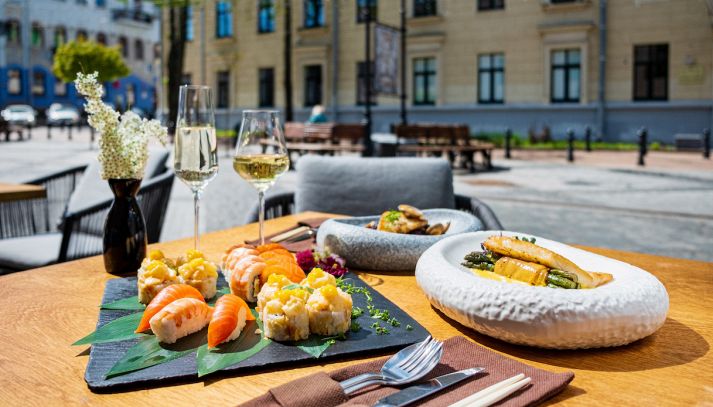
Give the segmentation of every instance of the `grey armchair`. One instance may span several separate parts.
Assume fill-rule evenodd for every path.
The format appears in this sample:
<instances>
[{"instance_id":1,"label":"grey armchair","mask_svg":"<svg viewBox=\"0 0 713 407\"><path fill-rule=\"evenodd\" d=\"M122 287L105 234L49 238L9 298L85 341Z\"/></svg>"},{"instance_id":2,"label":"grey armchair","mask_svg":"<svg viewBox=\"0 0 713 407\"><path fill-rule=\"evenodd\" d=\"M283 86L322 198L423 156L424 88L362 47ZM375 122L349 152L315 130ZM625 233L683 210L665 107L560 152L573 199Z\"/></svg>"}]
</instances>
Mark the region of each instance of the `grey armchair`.
<instances>
[{"instance_id":1,"label":"grey armchair","mask_svg":"<svg viewBox=\"0 0 713 407\"><path fill-rule=\"evenodd\" d=\"M358 216L377 214L394 207L401 203L407 203L422 208L451 208L465 211L473 214L480 219L487 230L502 230L502 225L490 207L478 199L454 194L452 172L448 162L440 159L414 158L373 158L304 156L299 162L297 168L297 188L295 192L286 192L268 196L266 200L266 219L309 210ZM246 223L258 221L258 207L254 206L246 218Z\"/></svg>"}]
</instances>

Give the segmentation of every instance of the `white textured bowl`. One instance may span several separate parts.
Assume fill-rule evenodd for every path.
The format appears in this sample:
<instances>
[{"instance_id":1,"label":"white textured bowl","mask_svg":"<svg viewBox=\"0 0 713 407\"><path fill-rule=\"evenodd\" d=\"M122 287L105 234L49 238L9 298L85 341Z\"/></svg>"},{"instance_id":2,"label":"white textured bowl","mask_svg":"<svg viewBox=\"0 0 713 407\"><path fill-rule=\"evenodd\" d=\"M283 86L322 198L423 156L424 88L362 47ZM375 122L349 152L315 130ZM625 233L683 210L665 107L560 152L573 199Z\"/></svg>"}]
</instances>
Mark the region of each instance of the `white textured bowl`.
<instances>
[{"instance_id":1,"label":"white textured bowl","mask_svg":"<svg viewBox=\"0 0 713 407\"><path fill-rule=\"evenodd\" d=\"M532 236L527 234L502 231L485 231L458 235L444 239L432 246L421 256L416 267L416 281L432 304L451 318L482 333L508 342L547 348L570 349L619 346L638 340L652 334L664 324L669 306L667 291L658 279L649 273L632 265L536 236L536 244L549 249L569 259L585 270L611 273L615 277L610 283L593 289L571 290L537 287L496 281L477 276L460 264L467 253L481 250L480 244L491 235L520 236Z\"/></svg>"}]
</instances>

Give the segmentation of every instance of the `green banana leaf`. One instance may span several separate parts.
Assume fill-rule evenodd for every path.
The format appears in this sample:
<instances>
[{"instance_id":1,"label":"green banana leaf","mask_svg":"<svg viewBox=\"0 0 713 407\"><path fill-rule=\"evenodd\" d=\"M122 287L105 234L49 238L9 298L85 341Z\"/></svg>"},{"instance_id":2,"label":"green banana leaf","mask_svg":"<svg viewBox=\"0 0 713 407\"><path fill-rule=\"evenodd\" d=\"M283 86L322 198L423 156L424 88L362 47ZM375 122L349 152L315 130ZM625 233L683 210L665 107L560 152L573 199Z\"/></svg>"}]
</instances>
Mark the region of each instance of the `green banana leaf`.
<instances>
[{"instance_id":1,"label":"green banana leaf","mask_svg":"<svg viewBox=\"0 0 713 407\"><path fill-rule=\"evenodd\" d=\"M197 332L180 339L174 344L161 344L156 337L152 335L148 335L127 351L125 355L112 367L106 375L106 379L171 361L187 355L193 352L206 343L206 329Z\"/></svg>"},{"instance_id":2,"label":"green banana leaf","mask_svg":"<svg viewBox=\"0 0 713 407\"><path fill-rule=\"evenodd\" d=\"M133 296L119 300L109 303L100 305L100 308L106 310L135 310L142 311L145 309L145 305L141 304L138 300L138 296Z\"/></svg>"},{"instance_id":3,"label":"green banana leaf","mask_svg":"<svg viewBox=\"0 0 713 407\"><path fill-rule=\"evenodd\" d=\"M80 345L103 343L120 341L142 337L145 334L138 334L134 332L140 321L143 314L144 313L140 312L127 315L116 319L104 325L88 335L72 344L73 346Z\"/></svg>"},{"instance_id":4,"label":"green banana leaf","mask_svg":"<svg viewBox=\"0 0 713 407\"><path fill-rule=\"evenodd\" d=\"M197 353L197 362L198 376L200 377L236 364L253 356L269 345L272 342L261 334L254 333L258 327L262 328L260 323L256 321L247 321L246 325L239 337L235 340L222 344L215 348L210 350L207 348L207 344L200 347Z\"/></svg>"},{"instance_id":5,"label":"green banana leaf","mask_svg":"<svg viewBox=\"0 0 713 407\"><path fill-rule=\"evenodd\" d=\"M301 350L314 357L315 358L319 358L331 345L335 343L335 337L327 337L314 335L310 335L308 339L296 342L296 346Z\"/></svg>"}]
</instances>

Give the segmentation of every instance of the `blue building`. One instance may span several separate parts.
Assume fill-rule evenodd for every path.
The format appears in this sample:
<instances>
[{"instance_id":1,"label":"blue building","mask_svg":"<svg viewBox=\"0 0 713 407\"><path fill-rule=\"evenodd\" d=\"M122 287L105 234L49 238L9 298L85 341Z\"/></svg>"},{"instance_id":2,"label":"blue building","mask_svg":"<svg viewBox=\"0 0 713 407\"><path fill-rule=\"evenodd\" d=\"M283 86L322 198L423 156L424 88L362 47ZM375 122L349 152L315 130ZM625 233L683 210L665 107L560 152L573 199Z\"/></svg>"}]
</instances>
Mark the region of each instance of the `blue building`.
<instances>
[{"instance_id":1,"label":"blue building","mask_svg":"<svg viewBox=\"0 0 713 407\"><path fill-rule=\"evenodd\" d=\"M53 55L57 47L68 41L77 40L90 40L110 46L118 46L131 71L130 75L115 82L105 84L106 92L105 100L123 110L129 107L137 107L146 112L154 112L156 102L155 92L158 79L157 65L159 33L159 20L154 6L138 0L125 1L117 0L0 0L0 108L13 104L29 104L39 111L44 111L53 103L69 104L81 108L84 102L71 83L63 83L52 74Z\"/></svg>"}]
</instances>

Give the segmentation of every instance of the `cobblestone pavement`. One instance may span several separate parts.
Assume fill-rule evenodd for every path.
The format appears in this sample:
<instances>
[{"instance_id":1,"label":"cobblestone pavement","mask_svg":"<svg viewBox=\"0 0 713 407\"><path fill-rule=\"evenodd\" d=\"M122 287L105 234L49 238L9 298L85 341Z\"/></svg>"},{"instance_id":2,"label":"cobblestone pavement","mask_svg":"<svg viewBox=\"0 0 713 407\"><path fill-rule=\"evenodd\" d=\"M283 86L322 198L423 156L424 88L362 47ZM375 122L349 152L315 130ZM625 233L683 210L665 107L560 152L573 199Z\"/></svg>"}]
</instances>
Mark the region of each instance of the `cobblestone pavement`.
<instances>
[{"instance_id":1,"label":"cobblestone pavement","mask_svg":"<svg viewBox=\"0 0 713 407\"><path fill-rule=\"evenodd\" d=\"M636 153L602 152L578 153L576 164L566 164L563 152L536 152L516 151L512 160L504 160L501 150L495 153L495 171L472 174L456 171L454 186L456 192L480 198L492 206L507 229L537 235L567 242L702 260L713 261L713 162L703 160L699 154L663 153L650 153L646 168L636 166ZM94 159L97 147L90 151L88 131L76 132L71 142L58 130L53 132L52 140L47 141L44 129L35 129L32 141L0 143L0 181L18 182ZM229 159L222 151L219 174L206 189L201 206L201 230L208 231L223 229L243 224L247 212L257 201L257 193L234 173ZM177 180L174 186L161 240L171 240L192 235L193 203L189 189ZM296 177L293 171L278 180L271 193L294 189Z\"/></svg>"}]
</instances>

